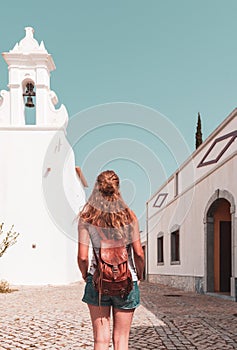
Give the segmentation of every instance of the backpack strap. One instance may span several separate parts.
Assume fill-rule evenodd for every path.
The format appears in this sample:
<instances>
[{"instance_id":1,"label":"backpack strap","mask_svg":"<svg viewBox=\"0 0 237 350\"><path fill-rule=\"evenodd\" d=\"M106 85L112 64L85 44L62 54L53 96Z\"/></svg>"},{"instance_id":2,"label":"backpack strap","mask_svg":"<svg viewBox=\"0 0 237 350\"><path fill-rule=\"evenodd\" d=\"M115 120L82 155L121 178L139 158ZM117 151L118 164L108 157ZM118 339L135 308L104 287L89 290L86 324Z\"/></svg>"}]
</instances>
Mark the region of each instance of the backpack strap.
<instances>
[{"instance_id":1,"label":"backpack strap","mask_svg":"<svg viewBox=\"0 0 237 350\"><path fill-rule=\"evenodd\" d=\"M101 305L102 289L102 285L103 273L104 272L100 271L99 282L98 290L99 294L99 309L101 312ZM103 240L107 240L107 238L102 230L102 228L101 227L97 227L97 231L102 241ZM97 256L96 252L94 247L93 246L93 250L97 265L98 265L100 261L100 257Z\"/></svg>"},{"instance_id":2,"label":"backpack strap","mask_svg":"<svg viewBox=\"0 0 237 350\"><path fill-rule=\"evenodd\" d=\"M99 283L98 287L99 299L98 298L99 305L99 309L101 312L101 305L102 289L102 284L103 272L99 270L100 273L99 278ZM100 257L97 256L96 252L94 247L93 246L93 251L95 258L97 266L98 266L100 261Z\"/></svg>"}]
</instances>

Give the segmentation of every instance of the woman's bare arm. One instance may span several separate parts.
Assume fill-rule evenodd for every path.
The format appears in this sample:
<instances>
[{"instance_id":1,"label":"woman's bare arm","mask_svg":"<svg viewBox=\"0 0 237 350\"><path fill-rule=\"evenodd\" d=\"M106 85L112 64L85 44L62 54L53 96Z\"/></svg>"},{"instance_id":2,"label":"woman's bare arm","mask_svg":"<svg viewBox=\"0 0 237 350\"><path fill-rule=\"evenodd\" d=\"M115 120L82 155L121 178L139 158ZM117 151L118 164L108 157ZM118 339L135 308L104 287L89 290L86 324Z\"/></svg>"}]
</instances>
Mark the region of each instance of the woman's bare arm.
<instances>
[{"instance_id":1,"label":"woman's bare arm","mask_svg":"<svg viewBox=\"0 0 237 350\"><path fill-rule=\"evenodd\" d=\"M77 257L78 265L82 275L82 276L85 281L87 276L89 263L88 258L89 240L89 235L88 231L85 226L81 223L79 221L78 228L78 253Z\"/></svg>"},{"instance_id":2,"label":"woman's bare arm","mask_svg":"<svg viewBox=\"0 0 237 350\"><path fill-rule=\"evenodd\" d=\"M134 220L133 227L133 240L132 244L133 248L134 260L138 278L138 280L141 280L143 275L144 267L144 254L143 249L141 243L140 237L139 226L137 218Z\"/></svg>"}]
</instances>

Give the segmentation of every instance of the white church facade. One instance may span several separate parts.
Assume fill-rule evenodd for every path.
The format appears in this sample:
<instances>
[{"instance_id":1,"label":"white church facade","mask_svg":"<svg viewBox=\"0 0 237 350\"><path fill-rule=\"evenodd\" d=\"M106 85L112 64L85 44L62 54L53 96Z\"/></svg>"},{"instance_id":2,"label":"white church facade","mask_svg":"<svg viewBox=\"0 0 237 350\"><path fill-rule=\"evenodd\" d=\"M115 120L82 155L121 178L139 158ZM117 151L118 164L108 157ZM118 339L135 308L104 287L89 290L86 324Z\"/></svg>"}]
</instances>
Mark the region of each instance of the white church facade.
<instances>
[{"instance_id":1,"label":"white church facade","mask_svg":"<svg viewBox=\"0 0 237 350\"><path fill-rule=\"evenodd\" d=\"M225 295L237 301L237 216L236 212L237 196L237 109L235 109L193 153L167 181L158 190L147 202L147 262L146 273L149 281L165 284L186 290L195 291L201 293L215 293Z\"/></svg>"},{"instance_id":2,"label":"white church facade","mask_svg":"<svg viewBox=\"0 0 237 350\"><path fill-rule=\"evenodd\" d=\"M81 277L76 263L77 239L77 223L76 216L85 202L84 187L75 164L74 153L66 137L66 131L68 120L67 110L63 104L59 109L54 108L58 102L56 94L50 88L50 72L56 68L51 55L46 50L42 41L40 45L33 36L33 28L27 26L25 37L11 50L2 54L8 66L9 76L8 91L2 90L0 94L0 162L1 167L0 178L0 221L4 223L5 232L14 224L14 230L20 233L15 244L9 248L0 259L0 279L5 279L12 284L63 284L76 281ZM33 110L35 120L34 125L26 123L27 108Z\"/></svg>"}]
</instances>

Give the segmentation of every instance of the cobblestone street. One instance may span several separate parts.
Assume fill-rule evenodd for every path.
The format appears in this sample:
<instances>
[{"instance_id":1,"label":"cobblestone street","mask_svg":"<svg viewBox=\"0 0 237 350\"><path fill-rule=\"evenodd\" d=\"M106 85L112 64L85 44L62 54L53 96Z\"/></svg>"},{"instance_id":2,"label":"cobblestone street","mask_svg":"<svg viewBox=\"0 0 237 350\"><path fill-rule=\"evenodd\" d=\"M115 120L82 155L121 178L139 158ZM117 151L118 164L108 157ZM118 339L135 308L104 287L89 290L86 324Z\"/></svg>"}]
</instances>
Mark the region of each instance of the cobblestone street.
<instances>
[{"instance_id":1,"label":"cobblestone street","mask_svg":"<svg viewBox=\"0 0 237 350\"><path fill-rule=\"evenodd\" d=\"M206 295L199 295L149 283L141 282L141 306L136 310L130 336L130 349L169 349L211 349L216 350L237 349L237 303L227 300ZM18 291L7 294L0 294L0 349L54 349L70 349L74 350L85 349L93 349L91 326L86 304L81 302L84 283L79 282L68 286L18 287Z\"/></svg>"}]
</instances>

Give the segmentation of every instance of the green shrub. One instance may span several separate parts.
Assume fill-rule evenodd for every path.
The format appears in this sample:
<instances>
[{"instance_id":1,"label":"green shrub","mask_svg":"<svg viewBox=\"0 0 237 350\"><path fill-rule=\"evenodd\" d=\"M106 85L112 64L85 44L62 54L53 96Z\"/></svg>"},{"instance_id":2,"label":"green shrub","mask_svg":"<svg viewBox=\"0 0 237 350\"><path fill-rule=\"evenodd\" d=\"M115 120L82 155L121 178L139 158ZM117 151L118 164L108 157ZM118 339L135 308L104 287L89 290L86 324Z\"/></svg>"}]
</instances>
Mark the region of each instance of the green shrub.
<instances>
[{"instance_id":1,"label":"green shrub","mask_svg":"<svg viewBox=\"0 0 237 350\"><path fill-rule=\"evenodd\" d=\"M0 237L4 237L0 243L0 257L4 254L9 247L16 243L16 240L19 234L13 230L14 225L12 225L11 229L7 232L6 233L3 231L3 227L4 223L0 224ZM0 283L0 293L9 293L14 291L17 289L11 289L8 282L5 280L1 280Z\"/></svg>"},{"instance_id":2,"label":"green shrub","mask_svg":"<svg viewBox=\"0 0 237 350\"><path fill-rule=\"evenodd\" d=\"M1 280L0 283L0 293L9 293L13 290L11 290L8 282L4 280Z\"/></svg>"},{"instance_id":3,"label":"green shrub","mask_svg":"<svg viewBox=\"0 0 237 350\"><path fill-rule=\"evenodd\" d=\"M20 233L18 233L14 231L13 230L14 225L12 225L11 229L7 232L6 233L3 231L3 227L4 223L0 224L0 238L2 235L5 236L1 242L0 240L0 257L4 254L9 247L16 243L16 240L19 234Z\"/></svg>"}]
</instances>

